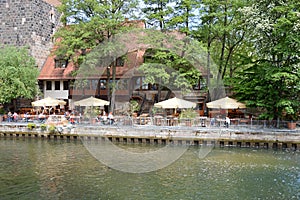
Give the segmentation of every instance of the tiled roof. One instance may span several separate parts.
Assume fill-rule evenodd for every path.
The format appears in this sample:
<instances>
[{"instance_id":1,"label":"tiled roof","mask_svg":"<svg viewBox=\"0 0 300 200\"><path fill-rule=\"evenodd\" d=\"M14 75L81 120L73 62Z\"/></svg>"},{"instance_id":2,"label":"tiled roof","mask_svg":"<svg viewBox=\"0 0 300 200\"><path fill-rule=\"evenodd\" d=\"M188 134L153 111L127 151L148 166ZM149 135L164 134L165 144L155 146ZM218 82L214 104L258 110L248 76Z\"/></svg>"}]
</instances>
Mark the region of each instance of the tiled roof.
<instances>
[{"instance_id":1,"label":"tiled roof","mask_svg":"<svg viewBox=\"0 0 300 200\"><path fill-rule=\"evenodd\" d=\"M50 55L47 59L42 69L38 78L40 80L65 80L72 79L71 72L76 69L75 68L73 64L73 63L70 62L66 67L67 68L55 68L55 61L54 56L52 56Z\"/></svg>"},{"instance_id":2,"label":"tiled roof","mask_svg":"<svg viewBox=\"0 0 300 200\"><path fill-rule=\"evenodd\" d=\"M127 56L128 62L125 62L125 67L116 67L116 78L121 78L125 76L129 76L136 75L140 74L136 69L143 63L144 59L145 50L149 48L148 45L143 44L135 45L139 42L134 42L139 38L135 33L131 33L134 35L129 34L130 42L126 42L126 48L130 50L127 52ZM66 68L55 68L55 63L54 56L50 55L47 59L42 69L38 78L40 80L66 80L75 79L81 77L75 77L71 76L71 72L77 70L72 62L69 62ZM103 74L103 69L99 69L99 73L96 73L89 77L91 79L95 78L99 78L99 75L106 76L106 73ZM199 63L198 65L195 63L198 66L197 69L201 70L202 76L207 76L207 70ZM136 24L142 27L144 22L140 20L137 20L132 22L128 21L123 22L126 24ZM175 35L177 39L181 39L185 36L177 32L171 32L170 35ZM66 27L71 29L71 26ZM52 49L55 50L55 48Z\"/></svg>"},{"instance_id":3,"label":"tiled roof","mask_svg":"<svg viewBox=\"0 0 300 200\"><path fill-rule=\"evenodd\" d=\"M55 57L51 55L50 55L43 66L39 76L37 80L68 80L76 78L80 78L80 75L76 77L71 76L71 72L77 70L72 62L69 62L66 68L55 68ZM130 62L125 62L125 66L123 67L117 67L116 70L116 78L121 78L125 76L132 76L132 74L130 73L135 73L135 70L131 71L131 69L135 68L142 64L143 62L143 56L145 52L144 50L140 50L138 51L133 51L130 53L128 53L128 59L132 61ZM103 70L100 68L95 69L100 71L99 72L95 71L94 75L89 76L89 79L98 79L100 75L101 76L106 77L106 73L103 73ZM135 65L131 64L135 62Z\"/></svg>"},{"instance_id":4,"label":"tiled roof","mask_svg":"<svg viewBox=\"0 0 300 200\"><path fill-rule=\"evenodd\" d=\"M61 1L59 0L42 0L49 4L54 6L57 7L61 5Z\"/></svg>"}]
</instances>

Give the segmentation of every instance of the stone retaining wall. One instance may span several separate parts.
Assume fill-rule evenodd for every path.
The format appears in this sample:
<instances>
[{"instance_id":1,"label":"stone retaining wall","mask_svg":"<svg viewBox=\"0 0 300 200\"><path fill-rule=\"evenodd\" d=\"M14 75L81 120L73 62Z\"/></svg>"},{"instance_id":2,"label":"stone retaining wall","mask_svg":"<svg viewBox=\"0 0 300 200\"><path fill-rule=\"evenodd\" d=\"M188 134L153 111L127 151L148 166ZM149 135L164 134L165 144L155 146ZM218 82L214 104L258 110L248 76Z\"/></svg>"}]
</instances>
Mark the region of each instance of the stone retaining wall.
<instances>
[{"instance_id":1,"label":"stone retaining wall","mask_svg":"<svg viewBox=\"0 0 300 200\"><path fill-rule=\"evenodd\" d=\"M74 140L107 140L118 143L132 143L155 144L160 144L165 145L169 144L184 145L206 145L224 147L254 148L273 149L285 149L296 150L300 149L300 133L274 132L265 133L257 132L236 132L233 130L222 130L192 129L184 128L178 129L158 128L122 127L109 126L103 127L94 126L84 127L78 127L64 130L60 133L51 133L47 131L42 131L38 129L34 130L29 130L25 127L19 126L18 127L3 129L0 130L0 138L32 138L51 139Z\"/></svg>"}]
</instances>

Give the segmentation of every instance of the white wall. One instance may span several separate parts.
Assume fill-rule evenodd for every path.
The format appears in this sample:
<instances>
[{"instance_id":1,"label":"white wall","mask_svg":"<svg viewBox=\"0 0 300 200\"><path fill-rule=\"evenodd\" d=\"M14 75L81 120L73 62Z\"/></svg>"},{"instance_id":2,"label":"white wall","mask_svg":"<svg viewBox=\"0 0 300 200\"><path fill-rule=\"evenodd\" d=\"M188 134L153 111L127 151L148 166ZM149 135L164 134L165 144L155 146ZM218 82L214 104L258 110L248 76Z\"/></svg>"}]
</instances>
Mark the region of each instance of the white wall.
<instances>
[{"instance_id":1,"label":"white wall","mask_svg":"<svg viewBox=\"0 0 300 200\"><path fill-rule=\"evenodd\" d=\"M69 94L69 90L63 90L63 81L60 81L60 90L55 90L55 81L50 81L52 82L52 86L51 90L46 90L46 82L48 81L44 81L43 84L44 87L43 88L44 97L50 97L58 99L68 99Z\"/></svg>"}]
</instances>

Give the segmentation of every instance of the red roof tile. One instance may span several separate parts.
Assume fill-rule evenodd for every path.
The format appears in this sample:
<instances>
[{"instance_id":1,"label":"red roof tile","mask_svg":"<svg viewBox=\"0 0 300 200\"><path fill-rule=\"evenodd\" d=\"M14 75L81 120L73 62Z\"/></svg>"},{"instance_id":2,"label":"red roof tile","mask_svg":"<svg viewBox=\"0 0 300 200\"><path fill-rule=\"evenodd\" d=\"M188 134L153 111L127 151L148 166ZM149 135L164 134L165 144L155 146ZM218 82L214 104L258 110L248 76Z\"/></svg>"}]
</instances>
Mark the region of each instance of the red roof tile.
<instances>
[{"instance_id":1,"label":"red roof tile","mask_svg":"<svg viewBox=\"0 0 300 200\"><path fill-rule=\"evenodd\" d=\"M40 74L38 78L40 80L68 80L76 78L76 77L71 76L71 72L77 70L72 62L69 62L66 68L55 68L55 56L50 55L47 59L41 70ZM131 73L126 75L128 76L132 76L131 72L135 74L135 72L130 70L134 69L132 68L136 68L139 66L143 63L143 56L145 52L145 50L133 50L135 51L128 52L127 57L128 55L128 60L130 60L130 62L125 62L125 65L122 67L117 67L116 70L116 77L119 78L123 77L125 73ZM96 69L95 73L87 78L91 79L97 79L100 77L98 76L106 77L106 72L105 72L100 67ZM77 78L81 78L79 74Z\"/></svg>"},{"instance_id":2,"label":"red roof tile","mask_svg":"<svg viewBox=\"0 0 300 200\"><path fill-rule=\"evenodd\" d=\"M72 75L71 77L71 72L76 69L75 68L73 64L74 63L67 63L69 64L65 67L67 68L55 68L55 63L54 56L49 56L46 61L42 69L38 78L40 80L64 80L73 79Z\"/></svg>"}]
</instances>

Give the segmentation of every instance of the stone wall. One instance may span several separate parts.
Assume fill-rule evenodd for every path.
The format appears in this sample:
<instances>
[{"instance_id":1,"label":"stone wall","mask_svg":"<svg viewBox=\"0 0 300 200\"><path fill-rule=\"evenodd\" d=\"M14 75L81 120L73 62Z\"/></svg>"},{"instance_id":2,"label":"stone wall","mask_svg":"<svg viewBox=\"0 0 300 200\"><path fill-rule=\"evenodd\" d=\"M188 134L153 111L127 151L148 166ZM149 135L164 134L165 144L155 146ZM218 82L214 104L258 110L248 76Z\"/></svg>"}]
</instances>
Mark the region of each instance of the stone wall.
<instances>
[{"instance_id":1,"label":"stone wall","mask_svg":"<svg viewBox=\"0 0 300 200\"><path fill-rule=\"evenodd\" d=\"M5 45L24 46L29 46L31 54L36 60L38 68L41 68L47 57L53 44L52 37L55 31L60 25L60 15L58 12L56 7L41 0L0 0L0 43Z\"/></svg>"}]
</instances>

